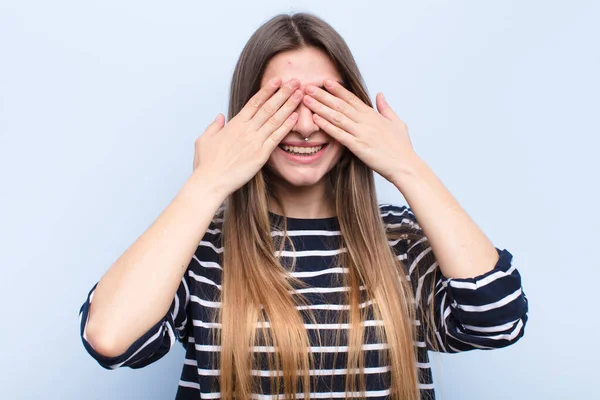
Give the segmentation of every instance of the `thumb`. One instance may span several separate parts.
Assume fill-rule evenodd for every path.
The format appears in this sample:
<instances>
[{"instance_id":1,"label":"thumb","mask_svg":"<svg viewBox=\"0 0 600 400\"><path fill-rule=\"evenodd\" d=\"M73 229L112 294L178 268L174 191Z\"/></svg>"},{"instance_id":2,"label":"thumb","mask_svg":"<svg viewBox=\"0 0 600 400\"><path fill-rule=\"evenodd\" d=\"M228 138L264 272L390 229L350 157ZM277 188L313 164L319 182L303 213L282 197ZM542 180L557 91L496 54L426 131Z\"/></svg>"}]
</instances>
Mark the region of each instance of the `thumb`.
<instances>
[{"instance_id":1,"label":"thumb","mask_svg":"<svg viewBox=\"0 0 600 400\"><path fill-rule=\"evenodd\" d=\"M214 121L208 126L205 132L208 133L215 133L222 129L224 125L225 119L223 114L219 113L216 117Z\"/></svg>"},{"instance_id":2,"label":"thumb","mask_svg":"<svg viewBox=\"0 0 600 400\"><path fill-rule=\"evenodd\" d=\"M386 101L383 94L381 92L377 94L376 99L376 103L377 109L381 115L382 115L386 118L393 121L399 119L399 118L392 109Z\"/></svg>"}]
</instances>

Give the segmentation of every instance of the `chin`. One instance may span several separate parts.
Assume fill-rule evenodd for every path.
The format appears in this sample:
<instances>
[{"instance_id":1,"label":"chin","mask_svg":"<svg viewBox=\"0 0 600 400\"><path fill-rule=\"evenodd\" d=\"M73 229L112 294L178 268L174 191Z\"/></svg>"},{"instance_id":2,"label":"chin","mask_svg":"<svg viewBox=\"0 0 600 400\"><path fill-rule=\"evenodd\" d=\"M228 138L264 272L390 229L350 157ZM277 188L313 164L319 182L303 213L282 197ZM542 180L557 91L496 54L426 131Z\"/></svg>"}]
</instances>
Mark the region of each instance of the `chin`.
<instances>
[{"instance_id":1,"label":"chin","mask_svg":"<svg viewBox=\"0 0 600 400\"><path fill-rule=\"evenodd\" d=\"M290 186L297 187L310 187L318 185L322 180L325 174L317 174L313 173L309 174L297 174L281 172L277 171L276 175L280 181Z\"/></svg>"},{"instance_id":2,"label":"chin","mask_svg":"<svg viewBox=\"0 0 600 400\"><path fill-rule=\"evenodd\" d=\"M316 171L314 170L302 171L301 168L296 168L288 166L279 166L275 163L269 163L266 168L271 178L276 183L280 185L302 188L307 188L315 186L321 183L327 172L328 171Z\"/></svg>"}]
</instances>

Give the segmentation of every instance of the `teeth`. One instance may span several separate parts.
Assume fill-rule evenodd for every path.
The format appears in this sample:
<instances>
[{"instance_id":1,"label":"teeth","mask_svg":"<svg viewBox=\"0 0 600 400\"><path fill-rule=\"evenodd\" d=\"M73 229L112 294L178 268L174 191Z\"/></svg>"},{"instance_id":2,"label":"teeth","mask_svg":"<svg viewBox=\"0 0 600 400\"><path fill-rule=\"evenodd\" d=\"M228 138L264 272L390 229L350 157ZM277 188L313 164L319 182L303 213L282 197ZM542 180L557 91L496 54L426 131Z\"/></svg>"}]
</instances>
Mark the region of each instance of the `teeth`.
<instances>
[{"instance_id":1,"label":"teeth","mask_svg":"<svg viewBox=\"0 0 600 400\"><path fill-rule=\"evenodd\" d=\"M307 155L313 154L317 152L322 149L323 146L307 147L300 147L283 145L282 148L286 151L291 153L302 154L309 154Z\"/></svg>"}]
</instances>

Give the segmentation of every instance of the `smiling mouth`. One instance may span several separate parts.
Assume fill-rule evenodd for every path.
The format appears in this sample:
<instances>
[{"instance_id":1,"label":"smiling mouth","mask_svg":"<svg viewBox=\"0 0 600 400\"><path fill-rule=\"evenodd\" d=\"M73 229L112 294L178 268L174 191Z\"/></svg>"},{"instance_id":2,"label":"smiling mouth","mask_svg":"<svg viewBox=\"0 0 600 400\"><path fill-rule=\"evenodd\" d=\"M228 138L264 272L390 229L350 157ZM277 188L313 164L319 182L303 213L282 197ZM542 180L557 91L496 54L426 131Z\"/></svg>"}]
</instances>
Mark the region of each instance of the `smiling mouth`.
<instances>
[{"instance_id":1,"label":"smiling mouth","mask_svg":"<svg viewBox=\"0 0 600 400\"><path fill-rule=\"evenodd\" d=\"M323 143L323 145L313 146L299 146L279 145L280 148L290 154L298 156L309 156L315 154L328 145Z\"/></svg>"}]
</instances>

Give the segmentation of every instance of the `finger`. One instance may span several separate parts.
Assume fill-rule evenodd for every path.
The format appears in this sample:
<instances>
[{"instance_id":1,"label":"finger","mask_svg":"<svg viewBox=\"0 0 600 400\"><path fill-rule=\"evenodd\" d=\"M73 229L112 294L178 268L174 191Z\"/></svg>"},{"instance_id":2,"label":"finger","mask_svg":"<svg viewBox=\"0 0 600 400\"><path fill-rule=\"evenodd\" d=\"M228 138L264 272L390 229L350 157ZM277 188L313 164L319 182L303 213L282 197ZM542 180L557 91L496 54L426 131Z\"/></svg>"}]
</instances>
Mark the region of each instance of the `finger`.
<instances>
[{"instance_id":1,"label":"finger","mask_svg":"<svg viewBox=\"0 0 600 400\"><path fill-rule=\"evenodd\" d=\"M296 123L298 119L298 114L294 111L285 121L282 125L269 135L265 140L263 144L263 148L270 155L275 149L287 134L292 130Z\"/></svg>"},{"instance_id":2,"label":"finger","mask_svg":"<svg viewBox=\"0 0 600 400\"><path fill-rule=\"evenodd\" d=\"M209 125L205 131L205 134L213 134L219 131L223 128L225 120L224 115L220 113L219 113L213 122Z\"/></svg>"},{"instance_id":3,"label":"finger","mask_svg":"<svg viewBox=\"0 0 600 400\"><path fill-rule=\"evenodd\" d=\"M252 119L252 126L259 130L269 119L273 117L280 108L290 97L300 85L299 79L291 79L278 90L275 94L271 96L257 112ZM282 123L289 114L279 121Z\"/></svg>"},{"instance_id":4,"label":"finger","mask_svg":"<svg viewBox=\"0 0 600 400\"><path fill-rule=\"evenodd\" d=\"M360 115L357 109L351 106L345 101L322 89L316 86L312 85L308 85L305 90L307 94L318 100L320 102L333 110L340 112L355 122L359 122Z\"/></svg>"},{"instance_id":5,"label":"finger","mask_svg":"<svg viewBox=\"0 0 600 400\"><path fill-rule=\"evenodd\" d=\"M376 99L376 105L379 112L382 115L386 118L393 121L400 120L400 119L395 113L386 101L383 94L381 92L377 94Z\"/></svg>"},{"instance_id":6,"label":"finger","mask_svg":"<svg viewBox=\"0 0 600 400\"><path fill-rule=\"evenodd\" d=\"M333 80L328 79L324 81L324 86L327 91L331 93L335 96L343 100L348 104L360 112L365 112L372 111L372 108L366 104L357 96L342 86L340 83Z\"/></svg>"},{"instance_id":7,"label":"finger","mask_svg":"<svg viewBox=\"0 0 600 400\"><path fill-rule=\"evenodd\" d=\"M313 119L319 128L332 137L337 141L346 147L352 150L355 137L351 134L347 132L339 127L332 124L324 118L317 114L313 114Z\"/></svg>"},{"instance_id":8,"label":"finger","mask_svg":"<svg viewBox=\"0 0 600 400\"><path fill-rule=\"evenodd\" d=\"M339 111L333 110L320 102L311 96L304 96L304 102L308 108L310 108L313 112L326 119L327 121L351 134L356 134L358 130L358 124Z\"/></svg>"},{"instance_id":9,"label":"finger","mask_svg":"<svg viewBox=\"0 0 600 400\"><path fill-rule=\"evenodd\" d=\"M286 120L294 111L297 108L303 97L303 94L301 90L296 90L291 97L288 98L284 104L284 105L279 108L276 113L269 118L267 120L258 130L260 137L265 138L271 134L283 124Z\"/></svg>"},{"instance_id":10,"label":"finger","mask_svg":"<svg viewBox=\"0 0 600 400\"><path fill-rule=\"evenodd\" d=\"M238 114L239 117L244 121L250 120L263 105L276 91L280 87L281 83L281 78L273 78L265 85L253 96L251 98Z\"/></svg>"}]
</instances>

